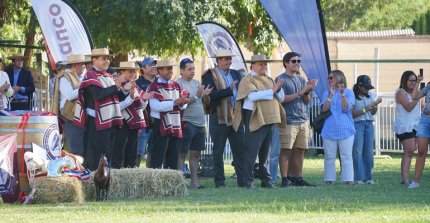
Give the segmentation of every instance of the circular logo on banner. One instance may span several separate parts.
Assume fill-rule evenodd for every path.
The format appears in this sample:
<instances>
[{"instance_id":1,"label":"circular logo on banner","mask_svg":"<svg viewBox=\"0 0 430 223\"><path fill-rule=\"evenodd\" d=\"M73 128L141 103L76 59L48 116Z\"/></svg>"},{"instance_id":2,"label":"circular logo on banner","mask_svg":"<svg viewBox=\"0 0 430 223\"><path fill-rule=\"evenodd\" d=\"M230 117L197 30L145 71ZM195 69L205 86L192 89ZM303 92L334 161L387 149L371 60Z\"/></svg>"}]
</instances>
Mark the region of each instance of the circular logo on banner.
<instances>
[{"instance_id":1,"label":"circular logo on banner","mask_svg":"<svg viewBox=\"0 0 430 223\"><path fill-rule=\"evenodd\" d=\"M57 124L51 124L47 129L44 134L43 139L43 148L46 150L48 159L52 160L59 156L60 156L61 149L60 147L61 139L59 131L58 126Z\"/></svg>"},{"instance_id":2,"label":"circular logo on banner","mask_svg":"<svg viewBox=\"0 0 430 223\"><path fill-rule=\"evenodd\" d=\"M209 36L209 37L206 44L208 48L209 54L212 56L216 54L214 53L220 50L231 50L232 42L228 35L222 32L216 32Z\"/></svg>"}]
</instances>

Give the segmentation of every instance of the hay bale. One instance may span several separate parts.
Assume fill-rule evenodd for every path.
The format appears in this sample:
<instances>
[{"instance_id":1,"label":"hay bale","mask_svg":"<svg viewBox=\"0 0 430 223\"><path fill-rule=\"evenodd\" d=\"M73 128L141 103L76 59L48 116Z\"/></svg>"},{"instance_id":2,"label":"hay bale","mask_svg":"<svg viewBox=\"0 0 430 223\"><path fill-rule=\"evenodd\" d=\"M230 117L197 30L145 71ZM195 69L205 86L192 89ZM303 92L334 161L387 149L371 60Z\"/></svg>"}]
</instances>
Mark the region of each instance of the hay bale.
<instances>
[{"instance_id":1,"label":"hay bale","mask_svg":"<svg viewBox=\"0 0 430 223\"><path fill-rule=\"evenodd\" d=\"M182 172L176 170L162 169L136 168L127 168L123 169L111 169L111 180L108 195L108 199L133 199L154 197L183 196L188 193L186 185L187 183L184 178ZM86 201L95 200L95 189L93 175L93 173L88 181L83 181L83 185Z\"/></svg>"},{"instance_id":2,"label":"hay bale","mask_svg":"<svg viewBox=\"0 0 430 223\"><path fill-rule=\"evenodd\" d=\"M73 177L63 176L61 177L43 177L34 179L34 187L36 190L33 202L36 203L83 203L84 197L81 181Z\"/></svg>"}]
</instances>

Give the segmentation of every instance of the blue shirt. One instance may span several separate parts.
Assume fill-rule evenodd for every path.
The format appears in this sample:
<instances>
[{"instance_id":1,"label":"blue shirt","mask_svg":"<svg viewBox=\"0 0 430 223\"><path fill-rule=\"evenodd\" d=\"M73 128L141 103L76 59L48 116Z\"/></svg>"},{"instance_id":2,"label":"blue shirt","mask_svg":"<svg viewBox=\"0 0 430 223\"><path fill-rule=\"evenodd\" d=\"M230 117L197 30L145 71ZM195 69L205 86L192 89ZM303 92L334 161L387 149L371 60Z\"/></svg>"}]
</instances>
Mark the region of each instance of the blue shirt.
<instances>
[{"instance_id":1,"label":"blue shirt","mask_svg":"<svg viewBox=\"0 0 430 223\"><path fill-rule=\"evenodd\" d=\"M217 68L217 69L220 73L222 77L223 77L227 87L229 87L232 82L234 81L230 73L230 70L229 70L226 72L218 67ZM236 107L235 106L237 91L236 85L233 90L233 95L231 99L232 108Z\"/></svg>"},{"instance_id":2,"label":"blue shirt","mask_svg":"<svg viewBox=\"0 0 430 223\"><path fill-rule=\"evenodd\" d=\"M333 140L340 140L348 138L355 134L355 128L353 119L352 114L352 109L355 103L355 97L353 91L350 89L345 89L344 92L346 98L348 102L348 106L345 112L342 109L342 105L340 91L336 90L333 96L332 100L330 104L330 110L332 115L327 118L324 124L321 134L322 137ZM323 95L321 102L321 106L325 103L329 95L329 91L325 91Z\"/></svg>"},{"instance_id":3,"label":"blue shirt","mask_svg":"<svg viewBox=\"0 0 430 223\"><path fill-rule=\"evenodd\" d=\"M19 87L21 87L19 93L21 94L15 94L14 93L13 98L17 100L21 100L28 99L28 96L23 94L25 94L25 87L21 86ZM14 75L14 79L13 86L18 86L17 84L19 76L20 76L20 70L22 69L15 70L17 69L13 69Z\"/></svg>"}]
</instances>

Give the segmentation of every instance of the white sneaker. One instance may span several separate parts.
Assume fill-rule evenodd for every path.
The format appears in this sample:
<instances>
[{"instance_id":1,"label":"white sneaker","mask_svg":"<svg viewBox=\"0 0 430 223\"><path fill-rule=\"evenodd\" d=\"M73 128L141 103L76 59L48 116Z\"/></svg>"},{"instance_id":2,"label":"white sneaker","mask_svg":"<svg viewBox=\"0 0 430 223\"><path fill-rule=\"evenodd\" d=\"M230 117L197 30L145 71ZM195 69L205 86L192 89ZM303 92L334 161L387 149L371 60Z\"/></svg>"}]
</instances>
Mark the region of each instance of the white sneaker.
<instances>
[{"instance_id":1,"label":"white sneaker","mask_svg":"<svg viewBox=\"0 0 430 223\"><path fill-rule=\"evenodd\" d=\"M419 188L419 183L418 183L414 181L413 181L409 184L408 188L410 189L414 189Z\"/></svg>"},{"instance_id":2,"label":"white sneaker","mask_svg":"<svg viewBox=\"0 0 430 223\"><path fill-rule=\"evenodd\" d=\"M365 183L362 181L355 181L355 184L361 185Z\"/></svg>"},{"instance_id":3,"label":"white sneaker","mask_svg":"<svg viewBox=\"0 0 430 223\"><path fill-rule=\"evenodd\" d=\"M372 185L377 184L372 180L367 180L365 183L369 185Z\"/></svg>"}]
</instances>

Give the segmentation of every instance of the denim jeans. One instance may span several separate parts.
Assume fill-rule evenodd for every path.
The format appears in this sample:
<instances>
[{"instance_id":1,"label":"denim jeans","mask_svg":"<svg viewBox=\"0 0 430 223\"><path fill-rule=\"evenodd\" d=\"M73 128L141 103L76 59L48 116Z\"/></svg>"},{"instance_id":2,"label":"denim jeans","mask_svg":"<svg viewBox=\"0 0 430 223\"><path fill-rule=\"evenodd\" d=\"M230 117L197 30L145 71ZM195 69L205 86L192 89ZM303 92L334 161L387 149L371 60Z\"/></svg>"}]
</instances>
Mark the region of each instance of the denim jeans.
<instances>
[{"instance_id":1,"label":"denim jeans","mask_svg":"<svg viewBox=\"0 0 430 223\"><path fill-rule=\"evenodd\" d=\"M353 150L354 181L365 181L372 180L372 172L374 164L374 129L373 122L369 121L356 121L355 124L356 131L354 139Z\"/></svg>"},{"instance_id":2,"label":"denim jeans","mask_svg":"<svg viewBox=\"0 0 430 223\"><path fill-rule=\"evenodd\" d=\"M273 128L272 138L272 142L269 156L269 169L272 183L276 183L278 176L278 168L280 149L280 148L279 128L276 126L273 127Z\"/></svg>"},{"instance_id":3,"label":"denim jeans","mask_svg":"<svg viewBox=\"0 0 430 223\"><path fill-rule=\"evenodd\" d=\"M137 145L138 150L137 154L142 156L150 152L150 139L152 135L152 128L142 128L138 137L138 147Z\"/></svg>"}]
</instances>

